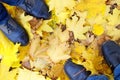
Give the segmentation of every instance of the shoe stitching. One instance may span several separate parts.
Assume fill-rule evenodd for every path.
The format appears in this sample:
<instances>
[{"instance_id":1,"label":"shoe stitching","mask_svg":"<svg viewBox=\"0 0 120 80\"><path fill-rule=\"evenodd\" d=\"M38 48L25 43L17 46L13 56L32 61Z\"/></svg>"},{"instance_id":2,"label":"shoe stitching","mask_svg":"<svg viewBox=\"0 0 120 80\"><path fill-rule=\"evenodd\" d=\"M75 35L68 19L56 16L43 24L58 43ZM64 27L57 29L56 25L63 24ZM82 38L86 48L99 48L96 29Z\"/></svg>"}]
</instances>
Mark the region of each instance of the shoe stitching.
<instances>
[{"instance_id":1,"label":"shoe stitching","mask_svg":"<svg viewBox=\"0 0 120 80\"><path fill-rule=\"evenodd\" d=\"M85 68L83 68L83 69L75 73L73 76L74 77L78 75L84 71L85 71Z\"/></svg>"}]
</instances>

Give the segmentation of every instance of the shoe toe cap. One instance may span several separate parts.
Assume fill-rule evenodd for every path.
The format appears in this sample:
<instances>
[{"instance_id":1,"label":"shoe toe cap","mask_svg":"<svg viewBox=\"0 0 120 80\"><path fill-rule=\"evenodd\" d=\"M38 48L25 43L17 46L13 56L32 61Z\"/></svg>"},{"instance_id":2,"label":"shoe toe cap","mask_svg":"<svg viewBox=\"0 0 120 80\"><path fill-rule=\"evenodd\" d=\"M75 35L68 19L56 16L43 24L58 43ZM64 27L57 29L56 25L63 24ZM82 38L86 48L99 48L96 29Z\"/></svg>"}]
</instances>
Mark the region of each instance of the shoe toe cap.
<instances>
[{"instance_id":1,"label":"shoe toe cap","mask_svg":"<svg viewBox=\"0 0 120 80\"><path fill-rule=\"evenodd\" d=\"M29 42L29 38L27 34L28 33L20 33L22 34L18 36L17 41L19 44L20 42L22 46L24 46L28 44Z\"/></svg>"},{"instance_id":2,"label":"shoe toe cap","mask_svg":"<svg viewBox=\"0 0 120 80\"><path fill-rule=\"evenodd\" d=\"M64 69L66 73L71 80L83 80L87 78L91 73L92 72L86 71L86 70L82 65L78 65L72 62L70 58L65 64Z\"/></svg>"},{"instance_id":3,"label":"shoe toe cap","mask_svg":"<svg viewBox=\"0 0 120 80\"><path fill-rule=\"evenodd\" d=\"M102 51L105 59L111 68L114 69L120 62L120 46L113 41L105 41L107 42L103 43L102 47Z\"/></svg>"}]
</instances>

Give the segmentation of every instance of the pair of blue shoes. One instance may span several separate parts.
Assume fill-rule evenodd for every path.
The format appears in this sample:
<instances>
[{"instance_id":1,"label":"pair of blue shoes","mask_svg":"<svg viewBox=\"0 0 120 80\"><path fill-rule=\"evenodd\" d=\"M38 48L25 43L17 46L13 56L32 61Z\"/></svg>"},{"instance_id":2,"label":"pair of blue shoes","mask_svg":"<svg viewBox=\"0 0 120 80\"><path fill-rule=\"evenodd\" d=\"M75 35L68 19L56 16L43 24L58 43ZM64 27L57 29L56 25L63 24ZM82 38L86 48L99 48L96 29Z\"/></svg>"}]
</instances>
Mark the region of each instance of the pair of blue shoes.
<instances>
[{"instance_id":1,"label":"pair of blue shoes","mask_svg":"<svg viewBox=\"0 0 120 80\"><path fill-rule=\"evenodd\" d=\"M103 75L99 77L95 75L94 74L94 78L90 77L89 76L90 76L91 72L90 74L90 71L86 71L85 67L81 66L83 65L78 65L72 62L70 58L65 64L64 68L65 72L68 76L70 79L71 80L108 80L104 75ZM102 45L102 49L104 58L108 64L111 68L113 71L120 63L120 46L113 41L107 41ZM120 80L120 79L114 79L116 80ZM120 72L119 70L118 72ZM89 77L89 78L89 79L87 78ZM104 79L103 78L104 76Z\"/></svg>"},{"instance_id":2,"label":"pair of blue shoes","mask_svg":"<svg viewBox=\"0 0 120 80\"><path fill-rule=\"evenodd\" d=\"M23 44L23 46L28 44L29 40L28 34L27 33L24 28L20 26L17 22L14 22L16 21L12 18L11 17L7 12L5 8L1 3L0 5L0 29L12 42L17 43L21 43L22 46ZM6 3L10 5L17 6L21 8L27 12L25 13L27 13L33 16L38 18L49 19L51 14L50 14L48 6L45 4L44 0L4 0L0 1L2 3ZM19 2L14 2L17 1Z\"/></svg>"}]
</instances>

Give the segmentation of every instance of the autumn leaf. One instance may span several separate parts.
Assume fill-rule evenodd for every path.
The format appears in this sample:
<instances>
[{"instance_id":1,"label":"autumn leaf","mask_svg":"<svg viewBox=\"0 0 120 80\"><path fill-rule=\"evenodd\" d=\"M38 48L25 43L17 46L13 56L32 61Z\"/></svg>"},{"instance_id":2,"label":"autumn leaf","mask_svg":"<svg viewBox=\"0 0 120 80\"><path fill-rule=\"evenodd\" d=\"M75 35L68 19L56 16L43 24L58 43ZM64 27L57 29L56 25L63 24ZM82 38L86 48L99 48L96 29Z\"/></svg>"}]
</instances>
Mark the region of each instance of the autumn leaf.
<instances>
[{"instance_id":1,"label":"autumn leaf","mask_svg":"<svg viewBox=\"0 0 120 80\"><path fill-rule=\"evenodd\" d=\"M10 15L11 13L11 17L15 18L16 16L16 10L17 10L15 6L11 6L7 4L4 4L4 5L7 10Z\"/></svg>"},{"instance_id":2,"label":"autumn leaf","mask_svg":"<svg viewBox=\"0 0 120 80\"><path fill-rule=\"evenodd\" d=\"M10 66L8 66L2 63L0 63L0 80L16 80L16 78L18 71L17 69L14 69L10 71L9 72ZM7 76L7 77L6 78L6 76Z\"/></svg>"},{"instance_id":3,"label":"autumn leaf","mask_svg":"<svg viewBox=\"0 0 120 80\"><path fill-rule=\"evenodd\" d=\"M120 10L119 10L115 8L113 11L113 14L108 14L107 18L108 20L108 24L111 26L117 26L120 22Z\"/></svg>"},{"instance_id":4,"label":"autumn leaf","mask_svg":"<svg viewBox=\"0 0 120 80\"><path fill-rule=\"evenodd\" d=\"M55 13L55 15L57 23L60 23L65 24L66 20L69 16L70 15L70 11L68 10L64 10L66 11L62 11L62 12L58 14L59 13ZM53 16L54 16L54 15L53 14Z\"/></svg>"},{"instance_id":5,"label":"autumn leaf","mask_svg":"<svg viewBox=\"0 0 120 80\"><path fill-rule=\"evenodd\" d=\"M25 69L19 69L19 76L18 74L17 80L46 80L44 76L40 75L39 76L39 72L35 72Z\"/></svg>"},{"instance_id":6,"label":"autumn leaf","mask_svg":"<svg viewBox=\"0 0 120 80\"><path fill-rule=\"evenodd\" d=\"M66 0L68 1L60 0L50 0L48 3L50 10L50 11L55 10L55 13L58 14L67 9L71 10L71 8L72 10L75 5L75 1L73 0Z\"/></svg>"},{"instance_id":7,"label":"autumn leaf","mask_svg":"<svg viewBox=\"0 0 120 80\"><path fill-rule=\"evenodd\" d=\"M73 60L75 63L83 65L86 69L91 71L93 75L94 74L98 74L99 71L104 71L102 73L106 74L110 74L111 72L110 67L109 69L108 66L106 64L102 63L103 59L103 57L99 55L99 50L95 48L95 47L92 42L92 46L91 44L87 49L83 44L80 44L76 42L74 45L75 47L74 46L71 56L72 54ZM107 68L107 70L105 70L106 68ZM105 68L103 67L107 67Z\"/></svg>"},{"instance_id":8,"label":"autumn leaf","mask_svg":"<svg viewBox=\"0 0 120 80\"><path fill-rule=\"evenodd\" d=\"M105 28L107 28L107 35L111 36L113 40L118 40L120 37L119 32L120 34L120 30L115 27L111 26Z\"/></svg>"},{"instance_id":9,"label":"autumn leaf","mask_svg":"<svg viewBox=\"0 0 120 80\"><path fill-rule=\"evenodd\" d=\"M38 35L43 36L42 32L44 31L47 32L53 32L53 31L52 27L48 24L51 20L44 20L42 24L37 30L37 32L36 30L37 34L40 34Z\"/></svg>"},{"instance_id":10,"label":"autumn leaf","mask_svg":"<svg viewBox=\"0 0 120 80\"><path fill-rule=\"evenodd\" d=\"M62 31L62 29L58 28L54 30L54 34L60 41L61 42L65 42L69 40L69 31L68 30Z\"/></svg>"},{"instance_id":11,"label":"autumn leaf","mask_svg":"<svg viewBox=\"0 0 120 80\"><path fill-rule=\"evenodd\" d=\"M17 44L15 45L5 37L1 31L0 32L0 54L2 57L2 63L8 66L12 66L13 62L17 62L18 61L17 56L18 49L20 45L21 44Z\"/></svg>"},{"instance_id":12,"label":"autumn leaf","mask_svg":"<svg viewBox=\"0 0 120 80\"><path fill-rule=\"evenodd\" d=\"M107 0L81 0L77 5L75 8L77 10L84 11L88 11L87 19L88 18L97 17L95 16L99 14L104 15L105 13L106 8L105 1Z\"/></svg>"},{"instance_id":13,"label":"autumn leaf","mask_svg":"<svg viewBox=\"0 0 120 80\"><path fill-rule=\"evenodd\" d=\"M60 60L65 60L71 57L70 56L69 54L70 54L69 44L65 42L60 42L58 38L54 37L51 37L50 39L49 46L47 52L48 56L50 57L52 61L56 63L57 62L62 61Z\"/></svg>"},{"instance_id":14,"label":"autumn leaf","mask_svg":"<svg viewBox=\"0 0 120 80\"><path fill-rule=\"evenodd\" d=\"M83 34L85 33L91 28L87 26L86 26L83 27L84 23L85 25L85 19L87 14L85 13L87 12L79 13L81 12L77 12L79 17L80 17L80 20L77 16L77 15L72 16L72 19L67 19L66 23L67 29L68 30L73 32L74 34L75 39L86 39L86 36Z\"/></svg>"},{"instance_id":15,"label":"autumn leaf","mask_svg":"<svg viewBox=\"0 0 120 80\"><path fill-rule=\"evenodd\" d=\"M29 15L25 16L25 15L24 11L21 15L20 13L20 17L19 15L16 20L19 22L20 22L20 23L26 30L27 31L30 38L31 40L33 37L33 35L31 31L31 26L29 22L29 21L33 19L33 17Z\"/></svg>"},{"instance_id":16,"label":"autumn leaf","mask_svg":"<svg viewBox=\"0 0 120 80\"><path fill-rule=\"evenodd\" d=\"M103 26L96 24L95 25L94 23L92 32L96 35L98 36L103 34L104 33L104 29Z\"/></svg>"}]
</instances>

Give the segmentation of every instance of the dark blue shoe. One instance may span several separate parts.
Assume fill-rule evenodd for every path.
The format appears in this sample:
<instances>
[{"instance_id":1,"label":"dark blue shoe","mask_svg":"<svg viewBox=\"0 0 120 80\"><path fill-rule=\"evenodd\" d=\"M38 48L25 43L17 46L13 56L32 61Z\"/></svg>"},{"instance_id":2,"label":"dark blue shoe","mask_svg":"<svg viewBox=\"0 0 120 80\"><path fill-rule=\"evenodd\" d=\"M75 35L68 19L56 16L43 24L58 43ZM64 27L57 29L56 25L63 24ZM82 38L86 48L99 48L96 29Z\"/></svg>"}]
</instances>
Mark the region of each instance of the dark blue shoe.
<instances>
[{"instance_id":1,"label":"dark blue shoe","mask_svg":"<svg viewBox=\"0 0 120 80\"><path fill-rule=\"evenodd\" d=\"M86 70L82 65L78 65L74 63L69 59L65 64L64 68L65 72L68 76L70 79L71 80L86 80L87 78L91 73L90 71L86 71Z\"/></svg>"},{"instance_id":2,"label":"dark blue shoe","mask_svg":"<svg viewBox=\"0 0 120 80\"><path fill-rule=\"evenodd\" d=\"M26 11L26 13L27 13L33 16L38 18L49 19L51 14L49 11L49 9L45 2L43 1L45 0L23 0L23 2L18 5L20 7Z\"/></svg>"},{"instance_id":3,"label":"dark blue shoe","mask_svg":"<svg viewBox=\"0 0 120 80\"><path fill-rule=\"evenodd\" d=\"M8 13L7 15L7 12L5 8L1 3L0 5L1 9L0 10L1 15L4 15L4 18L1 20L0 18L0 29L12 42L17 43L21 43L21 45L27 45L29 41L28 35L24 28L23 28L12 19Z\"/></svg>"},{"instance_id":4,"label":"dark blue shoe","mask_svg":"<svg viewBox=\"0 0 120 80\"><path fill-rule=\"evenodd\" d=\"M109 66L113 69L115 69L116 66L120 64L120 46L113 41L108 41L106 42L102 45L102 47L103 55Z\"/></svg>"}]
</instances>

